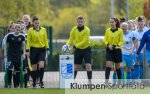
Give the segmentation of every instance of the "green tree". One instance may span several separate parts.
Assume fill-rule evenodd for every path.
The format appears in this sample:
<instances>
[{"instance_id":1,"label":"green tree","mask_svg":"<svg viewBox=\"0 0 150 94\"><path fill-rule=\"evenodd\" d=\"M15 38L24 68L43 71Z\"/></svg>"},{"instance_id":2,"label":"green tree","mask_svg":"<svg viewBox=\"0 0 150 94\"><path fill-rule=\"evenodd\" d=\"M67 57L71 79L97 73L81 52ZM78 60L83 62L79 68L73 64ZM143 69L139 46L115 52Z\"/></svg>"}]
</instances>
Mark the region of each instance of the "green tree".
<instances>
[{"instance_id":1,"label":"green tree","mask_svg":"<svg viewBox=\"0 0 150 94\"><path fill-rule=\"evenodd\" d=\"M57 9L60 8L73 7L84 7L89 6L87 5L91 3L91 0L50 0L50 3L54 6L52 7Z\"/></svg>"},{"instance_id":2,"label":"green tree","mask_svg":"<svg viewBox=\"0 0 150 94\"><path fill-rule=\"evenodd\" d=\"M12 21L16 21L18 19L22 19L22 16L27 13L31 15L31 19L34 15L37 15L41 21L41 25L49 25L53 26L54 34L54 38L68 38L69 34L68 34L73 26L76 25L76 17L79 15L83 15L86 19L86 25L88 25L91 31L91 35L104 35L105 29L110 17L110 0L1 0L0 7L0 25L6 26L7 25ZM129 13L130 19L133 19L138 16L143 15L143 6L144 0L128 0L129 2ZM126 0L114 0L115 2L115 17L126 17Z\"/></svg>"},{"instance_id":3,"label":"green tree","mask_svg":"<svg viewBox=\"0 0 150 94\"><path fill-rule=\"evenodd\" d=\"M107 6L111 3L107 0L105 2L101 2L104 0L97 0L97 2L93 0L93 1L88 7L86 11L87 11L88 17L89 26L91 30L91 35L104 35L106 24L107 23L109 18L110 18L110 6ZM102 10L104 9L107 11Z\"/></svg>"},{"instance_id":4,"label":"green tree","mask_svg":"<svg viewBox=\"0 0 150 94\"><path fill-rule=\"evenodd\" d=\"M86 21L87 17L87 15L84 9L82 9L74 7L75 8L65 8L61 10L59 10L59 17L58 17L54 19L53 19L52 23L53 23L52 25L54 29L55 33L54 31L54 37L59 38L68 38L69 36L69 34L73 26L76 26L76 20L77 16L81 15L85 17L85 21L86 23L84 24L88 25L88 22Z\"/></svg>"},{"instance_id":5,"label":"green tree","mask_svg":"<svg viewBox=\"0 0 150 94\"><path fill-rule=\"evenodd\" d=\"M126 11L126 7L127 3L125 2L128 0L114 0L115 2L117 13L121 16L125 16Z\"/></svg>"},{"instance_id":6,"label":"green tree","mask_svg":"<svg viewBox=\"0 0 150 94\"><path fill-rule=\"evenodd\" d=\"M134 19L139 16L143 15L143 12L144 0L129 0L129 11L130 19Z\"/></svg>"}]
</instances>

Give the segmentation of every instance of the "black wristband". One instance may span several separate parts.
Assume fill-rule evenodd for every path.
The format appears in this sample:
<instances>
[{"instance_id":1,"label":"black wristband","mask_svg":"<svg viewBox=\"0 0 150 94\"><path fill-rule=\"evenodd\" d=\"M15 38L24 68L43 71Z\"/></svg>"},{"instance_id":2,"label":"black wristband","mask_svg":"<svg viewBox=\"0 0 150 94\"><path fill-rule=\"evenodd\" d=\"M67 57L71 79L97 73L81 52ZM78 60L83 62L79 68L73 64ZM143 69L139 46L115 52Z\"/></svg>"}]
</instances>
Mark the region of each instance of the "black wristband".
<instances>
[{"instance_id":1,"label":"black wristband","mask_svg":"<svg viewBox=\"0 0 150 94\"><path fill-rule=\"evenodd\" d=\"M49 51L49 48L45 49L48 51Z\"/></svg>"},{"instance_id":2,"label":"black wristband","mask_svg":"<svg viewBox=\"0 0 150 94\"><path fill-rule=\"evenodd\" d=\"M26 52L29 52L29 49L26 49Z\"/></svg>"},{"instance_id":3,"label":"black wristband","mask_svg":"<svg viewBox=\"0 0 150 94\"><path fill-rule=\"evenodd\" d=\"M73 48L76 49L76 46L74 44Z\"/></svg>"},{"instance_id":4,"label":"black wristband","mask_svg":"<svg viewBox=\"0 0 150 94\"><path fill-rule=\"evenodd\" d=\"M109 44L109 42L107 45L108 48Z\"/></svg>"}]
</instances>

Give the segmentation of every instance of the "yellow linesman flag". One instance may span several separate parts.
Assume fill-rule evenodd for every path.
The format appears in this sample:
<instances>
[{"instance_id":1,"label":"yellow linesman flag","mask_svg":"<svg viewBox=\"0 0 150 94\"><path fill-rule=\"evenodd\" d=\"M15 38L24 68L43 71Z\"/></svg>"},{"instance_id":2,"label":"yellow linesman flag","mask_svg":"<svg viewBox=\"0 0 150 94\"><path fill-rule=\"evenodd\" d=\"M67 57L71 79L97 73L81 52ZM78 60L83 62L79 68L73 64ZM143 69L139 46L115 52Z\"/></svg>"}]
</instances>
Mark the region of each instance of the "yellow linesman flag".
<instances>
[{"instance_id":1,"label":"yellow linesman flag","mask_svg":"<svg viewBox=\"0 0 150 94\"><path fill-rule=\"evenodd\" d=\"M28 58L28 62L29 70L32 71L32 66L31 65L30 58Z\"/></svg>"}]
</instances>

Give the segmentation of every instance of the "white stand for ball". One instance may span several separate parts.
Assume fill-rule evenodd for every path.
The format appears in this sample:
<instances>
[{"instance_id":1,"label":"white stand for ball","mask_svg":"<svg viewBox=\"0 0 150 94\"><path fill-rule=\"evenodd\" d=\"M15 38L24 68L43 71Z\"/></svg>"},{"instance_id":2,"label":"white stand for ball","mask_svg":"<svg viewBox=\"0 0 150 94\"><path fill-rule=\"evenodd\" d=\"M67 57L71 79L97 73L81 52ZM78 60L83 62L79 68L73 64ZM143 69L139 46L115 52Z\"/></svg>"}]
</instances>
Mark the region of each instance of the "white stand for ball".
<instances>
[{"instance_id":1,"label":"white stand for ball","mask_svg":"<svg viewBox=\"0 0 150 94\"><path fill-rule=\"evenodd\" d=\"M60 55L59 58L59 77L60 75L59 79L60 77L59 82L60 82L59 85L60 88L65 88L65 83L66 85L65 80L75 79L74 78L74 55Z\"/></svg>"}]
</instances>

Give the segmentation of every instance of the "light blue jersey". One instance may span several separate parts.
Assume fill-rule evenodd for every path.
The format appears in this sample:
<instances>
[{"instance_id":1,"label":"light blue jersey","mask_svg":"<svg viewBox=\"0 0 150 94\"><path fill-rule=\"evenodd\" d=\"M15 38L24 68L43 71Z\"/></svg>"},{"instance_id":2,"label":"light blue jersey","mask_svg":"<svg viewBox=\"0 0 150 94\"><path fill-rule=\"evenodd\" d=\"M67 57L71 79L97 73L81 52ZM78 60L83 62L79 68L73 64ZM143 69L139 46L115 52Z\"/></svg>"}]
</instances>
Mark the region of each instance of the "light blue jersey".
<instances>
[{"instance_id":1,"label":"light blue jersey","mask_svg":"<svg viewBox=\"0 0 150 94\"><path fill-rule=\"evenodd\" d=\"M143 28L142 32L138 32L140 31L137 29L135 31L135 35L137 39L138 43L138 48L139 48L142 38L145 32L148 31L148 28L144 27ZM141 53L143 53L143 49L142 48Z\"/></svg>"}]
</instances>

